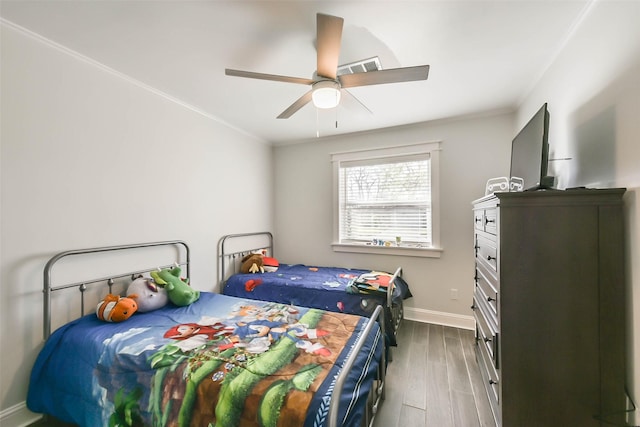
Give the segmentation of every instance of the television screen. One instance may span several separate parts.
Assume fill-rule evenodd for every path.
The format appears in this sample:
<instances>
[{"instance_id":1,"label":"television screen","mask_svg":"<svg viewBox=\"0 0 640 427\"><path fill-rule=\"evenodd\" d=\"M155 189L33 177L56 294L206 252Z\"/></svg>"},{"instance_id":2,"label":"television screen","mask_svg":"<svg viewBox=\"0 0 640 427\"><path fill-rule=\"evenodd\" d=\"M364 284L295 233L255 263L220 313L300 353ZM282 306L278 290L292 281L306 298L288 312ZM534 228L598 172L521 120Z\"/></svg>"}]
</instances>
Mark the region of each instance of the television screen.
<instances>
[{"instance_id":1,"label":"television screen","mask_svg":"<svg viewBox=\"0 0 640 427\"><path fill-rule=\"evenodd\" d=\"M548 154L548 139L549 115L546 102L521 130L512 141L511 164L510 175L511 191L533 190L546 188L550 188L553 183L553 178L547 176Z\"/></svg>"}]
</instances>

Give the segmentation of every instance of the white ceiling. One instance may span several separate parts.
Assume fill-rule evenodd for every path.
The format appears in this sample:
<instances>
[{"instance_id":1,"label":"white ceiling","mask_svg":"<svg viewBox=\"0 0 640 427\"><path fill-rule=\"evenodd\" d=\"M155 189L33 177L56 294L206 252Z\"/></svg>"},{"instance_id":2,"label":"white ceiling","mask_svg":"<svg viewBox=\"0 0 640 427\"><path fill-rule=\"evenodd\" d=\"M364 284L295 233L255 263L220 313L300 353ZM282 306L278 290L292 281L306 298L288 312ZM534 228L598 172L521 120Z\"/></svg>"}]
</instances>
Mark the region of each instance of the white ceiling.
<instances>
[{"instance_id":1,"label":"white ceiling","mask_svg":"<svg viewBox=\"0 0 640 427\"><path fill-rule=\"evenodd\" d=\"M205 114L267 141L275 143L367 130L452 117L515 109L565 43L593 0L553 1L549 0L347 1L151 1L147 0L73 1L1 0L0 13L4 22L25 29L82 55ZM317 110L310 103L288 119L275 119L281 112L310 88L302 85L225 76L224 69L231 68L263 73L312 78L316 63L315 38L317 12L343 17L344 23L340 64L378 56L384 69L428 64L432 68L426 81L359 87L350 90L372 113L348 98L335 110Z\"/></svg>"}]
</instances>

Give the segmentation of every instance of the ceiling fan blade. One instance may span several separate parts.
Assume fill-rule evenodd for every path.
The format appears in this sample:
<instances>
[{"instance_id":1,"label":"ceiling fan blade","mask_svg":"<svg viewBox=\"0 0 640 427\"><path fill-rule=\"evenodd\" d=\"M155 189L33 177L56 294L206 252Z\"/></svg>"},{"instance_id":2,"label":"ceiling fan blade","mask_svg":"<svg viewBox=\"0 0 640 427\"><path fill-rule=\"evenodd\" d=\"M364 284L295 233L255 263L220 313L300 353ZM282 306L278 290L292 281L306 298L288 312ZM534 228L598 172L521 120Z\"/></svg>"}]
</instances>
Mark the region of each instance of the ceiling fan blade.
<instances>
[{"instance_id":1,"label":"ceiling fan blade","mask_svg":"<svg viewBox=\"0 0 640 427\"><path fill-rule=\"evenodd\" d=\"M373 112L363 103L354 95L349 91L343 88L342 91L342 92L347 94L353 99L362 107L368 112L371 114L373 114Z\"/></svg>"},{"instance_id":2,"label":"ceiling fan blade","mask_svg":"<svg viewBox=\"0 0 640 427\"><path fill-rule=\"evenodd\" d=\"M337 75L337 70L339 58L343 25L344 21L343 18L317 13L317 75L335 80Z\"/></svg>"},{"instance_id":3,"label":"ceiling fan blade","mask_svg":"<svg viewBox=\"0 0 640 427\"><path fill-rule=\"evenodd\" d=\"M308 91L301 97L297 100L277 117L279 119L285 119L290 117L304 106L311 101L312 97L312 91Z\"/></svg>"},{"instance_id":4,"label":"ceiling fan blade","mask_svg":"<svg viewBox=\"0 0 640 427\"><path fill-rule=\"evenodd\" d=\"M257 79L277 81L282 82L299 84L310 85L314 83L314 81L310 79L277 75L260 73L239 70L229 69L225 69L225 74L229 76L233 76L250 78Z\"/></svg>"},{"instance_id":5,"label":"ceiling fan blade","mask_svg":"<svg viewBox=\"0 0 640 427\"><path fill-rule=\"evenodd\" d=\"M340 75L338 79L342 88L347 88L371 85L424 80L428 79L429 65L409 67L375 71Z\"/></svg>"}]
</instances>

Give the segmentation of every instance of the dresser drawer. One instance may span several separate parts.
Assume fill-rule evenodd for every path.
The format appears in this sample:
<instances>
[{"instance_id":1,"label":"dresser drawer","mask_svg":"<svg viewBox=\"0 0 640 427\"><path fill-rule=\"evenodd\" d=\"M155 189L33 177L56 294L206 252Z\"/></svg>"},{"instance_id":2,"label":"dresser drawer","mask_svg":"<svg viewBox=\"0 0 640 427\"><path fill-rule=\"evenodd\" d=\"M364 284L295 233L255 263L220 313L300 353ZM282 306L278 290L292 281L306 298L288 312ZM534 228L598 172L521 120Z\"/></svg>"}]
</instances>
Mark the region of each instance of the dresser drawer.
<instances>
[{"instance_id":1,"label":"dresser drawer","mask_svg":"<svg viewBox=\"0 0 640 427\"><path fill-rule=\"evenodd\" d=\"M500 296L498 292L492 291L492 288L484 278L476 271L477 276L476 279L476 286L473 293L473 297L478 300L479 305L481 305L484 311L494 327L494 329L498 330L500 324L498 314L498 299Z\"/></svg>"},{"instance_id":2,"label":"dresser drawer","mask_svg":"<svg viewBox=\"0 0 640 427\"><path fill-rule=\"evenodd\" d=\"M476 230L483 231L493 235L497 235L497 212L496 208L486 208L482 209L478 209L474 210L474 225Z\"/></svg>"},{"instance_id":3,"label":"dresser drawer","mask_svg":"<svg viewBox=\"0 0 640 427\"><path fill-rule=\"evenodd\" d=\"M495 272L497 271L497 248L496 241L491 239L486 238L482 235L476 234L476 259L488 267Z\"/></svg>"},{"instance_id":4,"label":"dresser drawer","mask_svg":"<svg viewBox=\"0 0 640 427\"><path fill-rule=\"evenodd\" d=\"M477 292L474 296L474 311L476 323L476 335L479 346L484 346L487 353L492 364L495 369L499 369L498 348L498 336L497 327L490 314L486 312L486 305L482 303L482 298Z\"/></svg>"},{"instance_id":5,"label":"dresser drawer","mask_svg":"<svg viewBox=\"0 0 640 427\"><path fill-rule=\"evenodd\" d=\"M487 295L491 295L494 292L499 292L500 288L500 283L498 277L498 272L493 269L489 263L485 262L480 262L477 258L475 264L476 268L482 276L482 277L487 283L489 287L486 290Z\"/></svg>"},{"instance_id":6,"label":"dresser drawer","mask_svg":"<svg viewBox=\"0 0 640 427\"><path fill-rule=\"evenodd\" d=\"M478 362L484 385L488 393L487 393L495 413L500 401L500 395L499 382L500 380L498 372L493 365L492 360L486 348L479 338L476 342L476 355Z\"/></svg>"},{"instance_id":7,"label":"dresser drawer","mask_svg":"<svg viewBox=\"0 0 640 427\"><path fill-rule=\"evenodd\" d=\"M484 210L474 210L474 226L476 230L484 231Z\"/></svg>"},{"instance_id":8,"label":"dresser drawer","mask_svg":"<svg viewBox=\"0 0 640 427\"><path fill-rule=\"evenodd\" d=\"M484 210L484 231L491 234L496 235L497 233L497 208L489 208Z\"/></svg>"}]
</instances>

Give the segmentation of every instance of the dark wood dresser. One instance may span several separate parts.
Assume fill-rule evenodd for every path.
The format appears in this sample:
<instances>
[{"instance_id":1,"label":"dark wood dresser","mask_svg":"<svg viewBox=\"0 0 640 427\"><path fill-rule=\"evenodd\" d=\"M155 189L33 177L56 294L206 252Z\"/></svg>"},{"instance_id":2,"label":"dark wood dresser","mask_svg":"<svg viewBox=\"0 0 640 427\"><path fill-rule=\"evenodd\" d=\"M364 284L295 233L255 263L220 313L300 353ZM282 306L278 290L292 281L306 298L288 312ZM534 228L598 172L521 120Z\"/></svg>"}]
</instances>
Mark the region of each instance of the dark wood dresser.
<instances>
[{"instance_id":1,"label":"dark wood dresser","mask_svg":"<svg viewBox=\"0 0 640 427\"><path fill-rule=\"evenodd\" d=\"M625 189L579 190L556 190L493 194L473 202L475 225L475 282L473 308L476 324L476 355L497 424L505 427L596 426L611 424L625 425L625 336L623 196Z\"/></svg>"}]
</instances>

